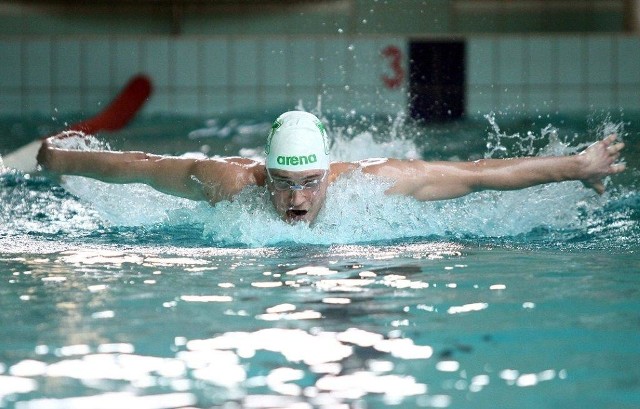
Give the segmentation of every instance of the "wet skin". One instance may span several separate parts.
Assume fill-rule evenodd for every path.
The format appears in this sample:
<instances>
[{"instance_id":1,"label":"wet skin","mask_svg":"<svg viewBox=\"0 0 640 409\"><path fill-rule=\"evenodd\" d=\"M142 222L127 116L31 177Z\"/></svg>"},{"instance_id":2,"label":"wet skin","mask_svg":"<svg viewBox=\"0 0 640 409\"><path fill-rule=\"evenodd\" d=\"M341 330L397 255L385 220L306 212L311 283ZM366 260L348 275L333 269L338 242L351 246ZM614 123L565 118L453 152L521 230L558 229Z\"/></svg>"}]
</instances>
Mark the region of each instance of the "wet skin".
<instances>
[{"instance_id":1,"label":"wet skin","mask_svg":"<svg viewBox=\"0 0 640 409\"><path fill-rule=\"evenodd\" d=\"M325 201L326 197L326 191L329 183L329 179L326 175L327 171L321 169L296 172L287 171L275 169L271 169L267 178L267 186L269 190L271 199L277 213L283 220L289 223L295 223L302 222L311 223L315 220ZM318 181L317 186L313 181ZM306 183L307 187L302 188Z\"/></svg>"}]
</instances>

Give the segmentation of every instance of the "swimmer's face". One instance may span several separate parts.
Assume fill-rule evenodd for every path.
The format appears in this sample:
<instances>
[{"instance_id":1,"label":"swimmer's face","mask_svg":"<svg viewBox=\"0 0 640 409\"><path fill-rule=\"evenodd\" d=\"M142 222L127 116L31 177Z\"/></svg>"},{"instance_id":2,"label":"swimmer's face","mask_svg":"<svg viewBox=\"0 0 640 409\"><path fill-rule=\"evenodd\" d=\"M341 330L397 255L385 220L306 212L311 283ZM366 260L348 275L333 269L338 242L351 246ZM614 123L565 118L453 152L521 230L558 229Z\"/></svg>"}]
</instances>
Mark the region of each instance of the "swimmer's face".
<instances>
[{"instance_id":1,"label":"swimmer's face","mask_svg":"<svg viewBox=\"0 0 640 409\"><path fill-rule=\"evenodd\" d=\"M275 169L269 169L267 172L267 184L272 202L277 212L283 220L289 223L305 222L310 223L314 221L323 205L325 201L328 184L328 170L310 170L298 172L294 172Z\"/></svg>"}]
</instances>

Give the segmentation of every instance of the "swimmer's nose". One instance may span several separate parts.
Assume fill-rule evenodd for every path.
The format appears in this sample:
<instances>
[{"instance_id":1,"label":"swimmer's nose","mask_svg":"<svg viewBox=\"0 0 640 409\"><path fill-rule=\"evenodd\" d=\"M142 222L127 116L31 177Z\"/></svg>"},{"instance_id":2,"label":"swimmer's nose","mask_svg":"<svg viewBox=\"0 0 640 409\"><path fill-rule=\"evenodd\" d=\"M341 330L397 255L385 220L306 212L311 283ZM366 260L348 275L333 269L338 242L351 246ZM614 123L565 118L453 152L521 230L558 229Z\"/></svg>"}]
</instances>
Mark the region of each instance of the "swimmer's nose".
<instances>
[{"instance_id":1,"label":"swimmer's nose","mask_svg":"<svg viewBox=\"0 0 640 409\"><path fill-rule=\"evenodd\" d=\"M292 206L296 206L302 204L306 200L304 194L302 190L291 190L290 198L290 202Z\"/></svg>"}]
</instances>

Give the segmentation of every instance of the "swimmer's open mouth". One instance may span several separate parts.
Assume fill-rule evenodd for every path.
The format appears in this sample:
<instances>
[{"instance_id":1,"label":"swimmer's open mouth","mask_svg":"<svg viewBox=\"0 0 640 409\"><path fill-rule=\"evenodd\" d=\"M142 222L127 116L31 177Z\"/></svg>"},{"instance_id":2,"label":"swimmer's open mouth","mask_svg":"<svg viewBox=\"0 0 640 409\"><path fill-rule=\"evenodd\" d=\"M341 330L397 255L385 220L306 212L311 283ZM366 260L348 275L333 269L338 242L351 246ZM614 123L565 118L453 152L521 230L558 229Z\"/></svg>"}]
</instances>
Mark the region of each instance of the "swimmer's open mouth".
<instances>
[{"instance_id":1,"label":"swimmer's open mouth","mask_svg":"<svg viewBox=\"0 0 640 409\"><path fill-rule=\"evenodd\" d=\"M305 216L308 212L307 210L295 209L290 209L288 210L287 211L287 216L290 218L300 218Z\"/></svg>"}]
</instances>

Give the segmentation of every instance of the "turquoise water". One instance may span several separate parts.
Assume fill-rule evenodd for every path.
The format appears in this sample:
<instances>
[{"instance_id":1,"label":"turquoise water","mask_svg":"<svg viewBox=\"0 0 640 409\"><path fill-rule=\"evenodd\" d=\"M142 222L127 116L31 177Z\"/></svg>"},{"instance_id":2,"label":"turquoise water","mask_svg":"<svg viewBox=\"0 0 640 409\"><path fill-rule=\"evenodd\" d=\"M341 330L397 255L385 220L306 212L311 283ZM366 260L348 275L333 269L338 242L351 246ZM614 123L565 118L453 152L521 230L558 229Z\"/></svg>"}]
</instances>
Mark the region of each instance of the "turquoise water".
<instances>
[{"instance_id":1,"label":"turquoise water","mask_svg":"<svg viewBox=\"0 0 640 409\"><path fill-rule=\"evenodd\" d=\"M327 207L314 228L284 225L269 209L265 192L256 188L243 192L236 202L211 207L164 196L139 185L111 186L80 178L56 179L6 170L0 176L0 408L218 407L229 408L361 408L400 407L634 408L640 406L640 242L638 176L640 116L619 113L529 117L501 114L424 128L400 117L362 116L347 112L328 115L334 137L333 156L344 160L381 156L457 159L574 152L612 129L620 133L626 142L627 173L610 179L608 193L599 197L575 181L514 192L483 192L453 201L426 203L381 195L385 187L380 181L356 174L331 186ZM260 156L264 135L273 114L224 118L144 117L121 133L101 136L114 149L142 149L158 153ZM5 118L0 155L24 142L30 133L47 133L65 118Z\"/></svg>"}]
</instances>

